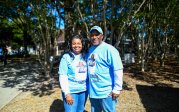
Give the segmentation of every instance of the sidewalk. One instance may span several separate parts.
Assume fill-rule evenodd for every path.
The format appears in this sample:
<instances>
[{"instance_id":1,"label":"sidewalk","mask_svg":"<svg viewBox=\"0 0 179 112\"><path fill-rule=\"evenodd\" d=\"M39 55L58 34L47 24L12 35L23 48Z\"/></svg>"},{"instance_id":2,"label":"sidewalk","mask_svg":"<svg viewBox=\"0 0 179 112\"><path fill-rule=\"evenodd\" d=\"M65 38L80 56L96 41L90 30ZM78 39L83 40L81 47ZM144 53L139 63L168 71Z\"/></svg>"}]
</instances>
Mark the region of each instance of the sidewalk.
<instances>
[{"instance_id":1,"label":"sidewalk","mask_svg":"<svg viewBox=\"0 0 179 112\"><path fill-rule=\"evenodd\" d=\"M17 90L19 89L16 87L10 87L10 83L8 86L8 82L7 84L6 80L9 80L9 76L8 78L5 74L11 73L11 71L8 71L10 70L4 68L2 63L0 63L0 109L1 109L7 104L20 93L21 93L21 90Z\"/></svg>"},{"instance_id":2,"label":"sidewalk","mask_svg":"<svg viewBox=\"0 0 179 112\"><path fill-rule=\"evenodd\" d=\"M7 87L9 88L4 88L3 85L5 82L6 81L2 81L0 78L0 110L13 99L20 93L23 91L19 90L17 89L19 88L15 88Z\"/></svg>"},{"instance_id":3,"label":"sidewalk","mask_svg":"<svg viewBox=\"0 0 179 112\"><path fill-rule=\"evenodd\" d=\"M32 78L33 79L39 74L37 73L31 73L27 71L36 71L36 64L31 62L12 62L14 63L8 62L7 66L4 67L2 63L0 63L0 110L11 101L24 90L24 89L29 87L29 85L33 85L33 83ZM28 65L31 63L33 64L32 68L30 68L31 66Z\"/></svg>"}]
</instances>

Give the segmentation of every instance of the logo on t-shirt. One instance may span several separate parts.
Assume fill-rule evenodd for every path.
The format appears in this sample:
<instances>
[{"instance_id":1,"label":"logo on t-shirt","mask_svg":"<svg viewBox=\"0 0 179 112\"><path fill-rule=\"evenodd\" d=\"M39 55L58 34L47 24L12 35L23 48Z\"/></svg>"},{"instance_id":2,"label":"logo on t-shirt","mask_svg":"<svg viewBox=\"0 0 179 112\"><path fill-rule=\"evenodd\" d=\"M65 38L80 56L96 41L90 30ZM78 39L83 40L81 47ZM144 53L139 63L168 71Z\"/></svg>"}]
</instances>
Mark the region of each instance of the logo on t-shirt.
<instances>
[{"instance_id":1,"label":"logo on t-shirt","mask_svg":"<svg viewBox=\"0 0 179 112\"><path fill-rule=\"evenodd\" d=\"M93 53L89 59L88 65L92 67L96 66L95 65L95 55Z\"/></svg>"},{"instance_id":2,"label":"logo on t-shirt","mask_svg":"<svg viewBox=\"0 0 179 112\"><path fill-rule=\"evenodd\" d=\"M79 69L78 73L85 73L86 72L86 68L84 64L82 63L84 62L79 62L79 66L78 64Z\"/></svg>"},{"instance_id":3,"label":"logo on t-shirt","mask_svg":"<svg viewBox=\"0 0 179 112\"><path fill-rule=\"evenodd\" d=\"M76 73L75 74L75 79L78 81L86 80L87 74L87 68L84 62L83 61L79 61L78 60L77 65L75 69Z\"/></svg>"}]
</instances>

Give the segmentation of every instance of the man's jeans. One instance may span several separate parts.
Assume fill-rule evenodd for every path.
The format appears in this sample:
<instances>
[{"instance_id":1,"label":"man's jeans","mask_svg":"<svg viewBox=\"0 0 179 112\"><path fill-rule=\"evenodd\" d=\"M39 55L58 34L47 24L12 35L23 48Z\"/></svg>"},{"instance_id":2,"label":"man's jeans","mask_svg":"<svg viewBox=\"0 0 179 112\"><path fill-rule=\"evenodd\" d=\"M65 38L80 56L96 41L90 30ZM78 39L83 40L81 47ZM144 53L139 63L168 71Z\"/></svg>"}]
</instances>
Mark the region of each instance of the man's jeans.
<instances>
[{"instance_id":1,"label":"man's jeans","mask_svg":"<svg viewBox=\"0 0 179 112\"><path fill-rule=\"evenodd\" d=\"M116 106L115 108L117 101L117 99L115 100L112 99L112 96L109 96L109 97L101 99L98 99L90 98L91 106L91 112L103 112L101 111L106 112L116 112Z\"/></svg>"},{"instance_id":2,"label":"man's jeans","mask_svg":"<svg viewBox=\"0 0 179 112\"><path fill-rule=\"evenodd\" d=\"M66 99L63 93L62 94L63 99L64 103L65 112L84 112L85 108L85 105L87 97L87 92L85 91L86 92L75 93L71 93L71 94L73 98L73 100L74 100L72 105L67 104Z\"/></svg>"}]
</instances>

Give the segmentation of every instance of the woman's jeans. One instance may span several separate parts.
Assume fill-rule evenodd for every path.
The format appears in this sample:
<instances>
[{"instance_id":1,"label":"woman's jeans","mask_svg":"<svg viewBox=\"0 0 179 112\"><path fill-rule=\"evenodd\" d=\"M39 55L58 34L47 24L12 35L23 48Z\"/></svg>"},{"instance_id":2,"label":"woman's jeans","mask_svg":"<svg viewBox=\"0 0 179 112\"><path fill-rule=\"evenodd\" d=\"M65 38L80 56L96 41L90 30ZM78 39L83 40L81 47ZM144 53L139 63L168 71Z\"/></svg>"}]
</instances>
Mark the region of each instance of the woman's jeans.
<instances>
[{"instance_id":1,"label":"woman's jeans","mask_svg":"<svg viewBox=\"0 0 179 112\"><path fill-rule=\"evenodd\" d=\"M71 93L72 98L73 96L73 100L74 100L72 105L69 105L66 101L66 99L63 93L62 94L64 104L65 112L84 112L85 108L85 105L87 97L87 92L85 91L86 92L75 93Z\"/></svg>"},{"instance_id":2,"label":"woman's jeans","mask_svg":"<svg viewBox=\"0 0 179 112\"><path fill-rule=\"evenodd\" d=\"M115 100L112 99L112 96L110 96L106 98L98 99L90 98L91 106L91 112L103 112L101 111L106 112L116 112L116 107L117 99Z\"/></svg>"}]
</instances>

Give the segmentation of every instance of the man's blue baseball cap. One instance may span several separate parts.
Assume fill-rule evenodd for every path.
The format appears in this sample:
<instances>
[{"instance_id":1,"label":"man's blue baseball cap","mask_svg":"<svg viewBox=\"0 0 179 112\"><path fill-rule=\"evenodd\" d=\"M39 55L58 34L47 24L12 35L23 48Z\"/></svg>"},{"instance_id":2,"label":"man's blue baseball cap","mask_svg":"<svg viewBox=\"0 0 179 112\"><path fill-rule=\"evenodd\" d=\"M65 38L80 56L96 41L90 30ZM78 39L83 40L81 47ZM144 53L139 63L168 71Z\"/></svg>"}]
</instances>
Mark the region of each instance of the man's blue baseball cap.
<instances>
[{"instance_id":1,"label":"man's blue baseball cap","mask_svg":"<svg viewBox=\"0 0 179 112\"><path fill-rule=\"evenodd\" d=\"M90 34L93 30L97 30L100 34L103 34L103 32L101 28L102 27L97 26L93 26L90 30Z\"/></svg>"}]
</instances>

